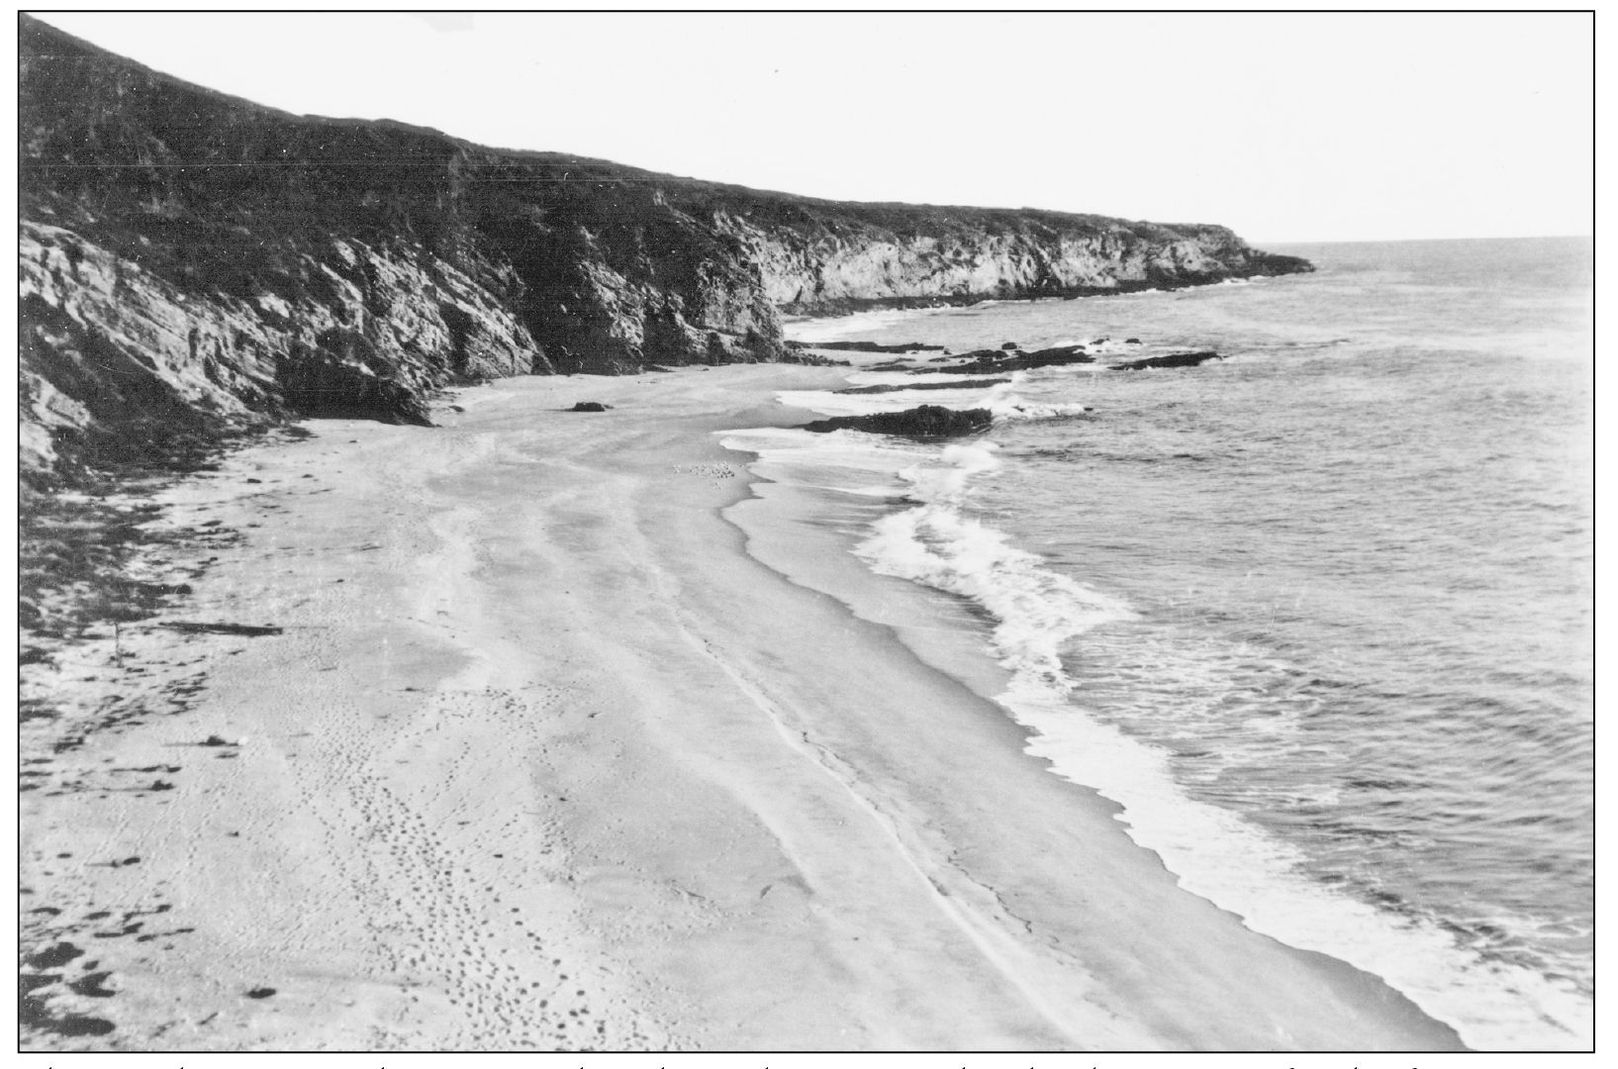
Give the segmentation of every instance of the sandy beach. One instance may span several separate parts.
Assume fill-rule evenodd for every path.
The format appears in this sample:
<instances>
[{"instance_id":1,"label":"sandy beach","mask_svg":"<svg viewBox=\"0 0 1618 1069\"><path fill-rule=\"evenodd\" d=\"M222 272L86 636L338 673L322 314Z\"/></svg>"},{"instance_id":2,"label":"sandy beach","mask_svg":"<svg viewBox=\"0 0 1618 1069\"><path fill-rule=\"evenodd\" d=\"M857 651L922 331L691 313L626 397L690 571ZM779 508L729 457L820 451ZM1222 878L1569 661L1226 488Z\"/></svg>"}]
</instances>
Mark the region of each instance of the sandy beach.
<instances>
[{"instance_id":1,"label":"sandy beach","mask_svg":"<svg viewBox=\"0 0 1618 1069\"><path fill-rule=\"evenodd\" d=\"M49 698L59 715L22 725L22 954L44 1016L24 1029L25 1047L62 1050L519 1050L1455 1049L1456 1037L1374 976L1264 937L1188 892L1113 819L1115 808L1024 752L1025 732L983 696L920 659L892 631L765 566L721 510L750 496L747 456L722 448L716 431L806 419L773 403L777 390L832 387L844 368L730 366L623 377L515 378L461 391L439 406L436 429L331 419L227 455L218 468L163 489L159 523L187 535L145 565L188 577L192 593L161 614L27 667L23 695ZM604 401L606 413L565 412L577 401Z\"/></svg>"}]
</instances>

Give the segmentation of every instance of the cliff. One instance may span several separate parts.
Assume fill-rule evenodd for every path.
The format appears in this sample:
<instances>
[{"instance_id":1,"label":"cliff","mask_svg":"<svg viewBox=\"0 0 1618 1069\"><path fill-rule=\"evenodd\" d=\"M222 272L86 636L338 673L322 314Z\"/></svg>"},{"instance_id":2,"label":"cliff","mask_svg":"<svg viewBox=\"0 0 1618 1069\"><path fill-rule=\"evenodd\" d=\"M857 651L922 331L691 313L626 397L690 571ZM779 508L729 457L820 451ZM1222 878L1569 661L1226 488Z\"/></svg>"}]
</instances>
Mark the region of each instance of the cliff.
<instances>
[{"instance_id":1,"label":"cliff","mask_svg":"<svg viewBox=\"0 0 1618 1069\"><path fill-rule=\"evenodd\" d=\"M986 299L1084 296L1146 288L1171 288L1242 278L1312 270L1305 260L1253 250L1226 227L1197 224L1168 225L1045 211L899 205L840 204L802 200L787 204L760 194L745 216L720 208L712 213L716 224L744 241L759 266L767 298L783 312L821 315L870 307L962 303Z\"/></svg>"},{"instance_id":2,"label":"cliff","mask_svg":"<svg viewBox=\"0 0 1618 1069\"><path fill-rule=\"evenodd\" d=\"M445 384L523 373L621 373L659 365L784 359L779 312L829 313L861 306L1097 293L1138 286L1173 286L1310 269L1304 261L1255 252L1224 227L1151 224L1054 212L837 203L668 176L562 154L494 150L406 124L297 117L168 78L20 15L19 64L21 407L23 473L37 483L206 440L225 429L293 414L345 413L423 422L427 392Z\"/></svg>"}]
</instances>

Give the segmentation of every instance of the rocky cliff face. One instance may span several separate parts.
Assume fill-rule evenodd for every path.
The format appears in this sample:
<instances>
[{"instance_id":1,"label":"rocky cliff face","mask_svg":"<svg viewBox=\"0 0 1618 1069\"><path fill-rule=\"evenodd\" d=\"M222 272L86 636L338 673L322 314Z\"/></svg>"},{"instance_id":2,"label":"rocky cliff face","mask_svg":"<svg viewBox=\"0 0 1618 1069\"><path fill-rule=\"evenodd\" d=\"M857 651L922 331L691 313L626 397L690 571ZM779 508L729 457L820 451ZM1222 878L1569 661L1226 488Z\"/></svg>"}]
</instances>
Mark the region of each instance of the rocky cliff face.
<instances>
[{"instance_id":1,"label":"rocky cliff face","mask_svg":"<svg viewBox=\"0 0 1618 1069\"><path fill-rule=\"evenodd\" d=\"M443 384L509 374L635 371L650 366L784 359L778 311L825 313L872 305L1087 293L1309 269L1300 261L1257 253L1221 227L1167 226L1061 213L835 203L688 180L557 154L496 151L408 125L295 117L168 78L21 16L19 50L21 189L21 386L25 474L44 482L78 464L96 466L283 413L343 413L423 421L426 393Z\"/></svg>"},{"instance_id":2,"label":"rocky cliff face","mask_svg":"<svg viewBox=\"0 0 1618 1069\"><path fill-rule=\"evenodd\" d=\"M1227 228L1207 225L1163 225L1090 216L1042 212L843 205L836 220L798 220L796 225L762 226L748 218L719 213L715 223L745 242L761 270L766 295L777 308L793 313L822 314L876 306L1102 294L1153 287L1166 288L1311 269L1303 261L1253 250Z\"/></svg>"},{"instance_id":3,"label":"rocky cliff face","mask_svg":"<svg viewBox=\"0 0 1618 1069\"><path fill-rule=\"evenodd\" d=\"M242 295L195 292L63 227L23 220L19 241L22 356L19 366L25 470L43 474L53 464L71 460L103 467L227 425L286 413L363 415L426 422L425 393L452 378L495 377L549 369L527 329L490 291L448 264L408 243L379 248L337 237L287 263L288 276L299 282Z\"/></svg>"}]
</instances>

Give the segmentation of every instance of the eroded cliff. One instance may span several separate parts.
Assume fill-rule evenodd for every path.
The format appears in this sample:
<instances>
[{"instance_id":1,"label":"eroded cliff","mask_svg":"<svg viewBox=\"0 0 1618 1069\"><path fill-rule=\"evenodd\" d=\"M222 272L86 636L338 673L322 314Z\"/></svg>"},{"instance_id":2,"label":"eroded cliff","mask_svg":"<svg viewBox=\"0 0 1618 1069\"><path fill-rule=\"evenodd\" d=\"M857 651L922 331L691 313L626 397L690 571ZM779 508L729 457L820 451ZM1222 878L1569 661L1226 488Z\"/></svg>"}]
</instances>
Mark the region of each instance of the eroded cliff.
<instances>
[{"instance_id":1,"label":"eroded cliff","mask_svg":"<svg viewBox=\"0 0 1618 1069\"><path fill-rule=\"evenodd\" d=\"M827 205L822 202L786 221L716 212L715 223L745 241L760 268L767 296L780 310L803 314L824 314L874 306L1089 295L1152 287L1167 288L1310 269L1305 262L1252 249L1227 228L1208 225L1165 225L1067 213L896 205Z\"/></svg>"},{"instance_id":2,"label":"eroded cliff","mask_svg":"<svg viewBox=\"0 0 1618 1069\"><path fill-rule=\"evenodd\" d=\"M621 373L656 365L783 360L779 311L829 313L869 305L1083 294L1147 285L1168 286L1309 269L1302 261L1252 251L1226 228L1153 224L1049 212L836 203L667 176L569 155L493 150L405 124L297 117L197 87L144 68L22 16L19 48L21 191L21 411L24 473L42 482L82 465L99 467L280 414L344 413L423 421L428 391L458 381L525 373Z\"/></svg>"}]
</instances>

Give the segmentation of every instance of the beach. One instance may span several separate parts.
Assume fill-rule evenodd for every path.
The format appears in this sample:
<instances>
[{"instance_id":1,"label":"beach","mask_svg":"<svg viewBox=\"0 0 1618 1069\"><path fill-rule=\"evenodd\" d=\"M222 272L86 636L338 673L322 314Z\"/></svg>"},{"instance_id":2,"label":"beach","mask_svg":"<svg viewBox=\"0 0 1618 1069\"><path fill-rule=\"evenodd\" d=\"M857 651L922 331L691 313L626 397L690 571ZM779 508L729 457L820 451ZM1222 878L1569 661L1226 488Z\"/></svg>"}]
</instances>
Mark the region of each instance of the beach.
<instances>
[{"instance_id":1,"label":"beach","mask_svg":"<svg viewBox=\"0 0 1618 1069\"><path fill-rule=\"evenodd\" d=\"M1190 892L1114 820L1118 808L1027 754L1028 734L975 689L925 663L885 620L865 619L759 561L723 510L751 496L746 456L720 445L723 430L805 422L773 400L779 391L835 388L847 369L774 365L701 368L618 377L521 377L458 391L436 406L434 429L329 419L225 455L218 467L159 490L160 525L194 533L147 566L190 574L191 592L152 618L60 651L55 666L29 666L23 693L50 695L59 715L23 724L22 757L37 786L21 797L24 974L40 978L46 1025L24 1030L32 1049L348 1050L1443 1050L1457 1037L1371 974L1266 937ZM606 412L567 412L581 400L611 405Z\"/></svg>"}]
</instances>

